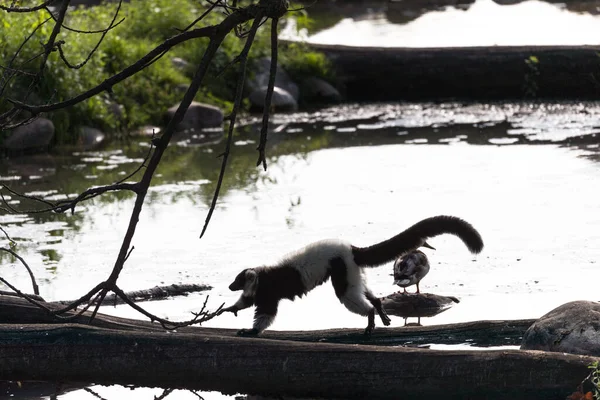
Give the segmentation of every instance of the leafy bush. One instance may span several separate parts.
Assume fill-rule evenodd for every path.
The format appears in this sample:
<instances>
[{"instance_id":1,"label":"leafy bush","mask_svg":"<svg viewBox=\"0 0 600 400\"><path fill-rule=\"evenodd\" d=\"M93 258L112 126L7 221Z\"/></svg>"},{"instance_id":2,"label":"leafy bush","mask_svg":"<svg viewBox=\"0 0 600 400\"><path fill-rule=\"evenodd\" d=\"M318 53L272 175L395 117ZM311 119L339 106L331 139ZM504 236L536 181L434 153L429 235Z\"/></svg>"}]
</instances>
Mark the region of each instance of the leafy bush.
<instances>
[{"instance_id":1,"label":"leafy bush","mask_svg":"<svg viewBox=\"0 0 600 400\"><path fill-rule=\"evenodd\" d=\"M110 31L92 57L88 59L89 54L101 38L101 33L86 34L63 28L57 39L64 41L63 49L66 59L74 65L87 61L84 67L77 69L68 68L61 60L58 52L52 52L45 67L44 78L33 89L33 93L25 101L35 104L63 101L96 86L109 77L135 62L169 37L173 36L197 18L204 10L196 0L132 0L122 5L118 20L125 16L125 21ZM56 125L58 142L70 142L75 139L74 128L79 125L90 125L110 132L127 131L145 124L161 125L163 112L182 98L182 86L189 83L208 43L207 39L197 39L180 44L141 72L114 86L112 93L102 93L68 109L48 114ZM54 26L47 11L41 10L35 13L7 13L0 10L0 65L7 67L25 38L35 30L31 38L20 51L12 66L33 73L38 72L43 48ZM217 54L195 100L218 105L226 108L230 107L237 79L237 65L230 65L245 43L233 34L227 37ZM105 29L112 21L117 3L106 2L102 5L90 8L81 8L68 12L65 25L76 30L91 31ZM328 68L324 58L314 53L308 53L298 45L290 45L280 56L283 64L293 73L309 73L320 77ZM20 77L12 80L0 98L0 112L6 111L10 105L4 98L23 99L31 80ZM260 29L252 48L251 57L256 58L270 55L270 28L266 26ZM216 24L225 17L217 11L209 14L197 27ZM189 62L189 68L177 69L171 61L173 57L180 57Z\"/></svg>"}]
</instances>

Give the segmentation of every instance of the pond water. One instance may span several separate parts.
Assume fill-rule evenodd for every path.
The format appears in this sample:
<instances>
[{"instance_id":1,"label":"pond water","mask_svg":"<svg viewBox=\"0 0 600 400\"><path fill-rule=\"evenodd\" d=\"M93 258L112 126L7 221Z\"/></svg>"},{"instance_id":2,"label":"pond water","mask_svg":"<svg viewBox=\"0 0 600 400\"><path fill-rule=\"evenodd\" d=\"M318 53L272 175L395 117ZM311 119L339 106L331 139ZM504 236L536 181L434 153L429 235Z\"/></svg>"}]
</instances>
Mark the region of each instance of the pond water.
<instances>
[{"instance_id":1,"label":"pond water","mask_svg":"<svg viewBox=\"0 0 600 400\"><path fill-rule=\"evenodd\" d=\"M318 20L318 31L309 34L305 31L297 35L291 24L286 34L289 39L303 38L311 43L357 46L402 47L459 47L482 46L563 45L600 45L600 17L598 13L600 2L569 2L569 5L533 0L522 1L515 4L499 4L492 0L462 1L460 6L426 8L424 4L400 1L373 3L368 8L360 4L350 10L344 9L344 14L335 14L334 10L307 7L310 15ZM436 3L444 4L444 0Z\"/></svg>"},{"instance_id":2,"label":"pond water","mask_svg":"<svg viewBox=\"0 0 600 400\"><path fill-rule=\"evenodd\" d=\"M458 297L462 302L435 317L420 319L423 325L489 319L535 318L570 300L598 300L597 284L600 280L600 205L597 194L600 183L600 103L521 104L376 104L350 105L315 112L276 115L268 148L269 170L255 168L257 124L250 124L238 132L221 198L205 237L199 238L218 173L219 154L224 144L191 145L183 137L168 150L145 205L133 243L135 248L119 280L122 289L133 290L174 283L205 283L211 285L209 307L233 303L238 297L226 287L241 269L275 261L285 253L324 238L342 238L362 247L386 239L421 219L438 214L457 215L474 224L485 240L484 252L473 257L456 237L440 236L429 241L437 250L426 250L433 267L421 285L421 291ZM48 300L75 299L110 274L129 218L134 197L123 193L104 195L78 207L73 214L0 215L0 224L17 243L17 251L28 261L38 280L42 296ZM148 148L145 140L141 139L94 152L66 151L49 155L3 159L0 165L0 181L14 189L51 199L80 192L91 186L112 183L137 167ZM342 328L364 329L366 320L347 311L336 298L330 284L323 285L296 302L283 301L272 330ZM201 308L205 293L142 305L160 316L183 320ZM366 271L370 287L380 297L398 290L392 285L391 264ZM2 252L2 277L26 291L31 289L26 270ZM131 390L116 386L96 388L104 398L132 397L149 399L162 392L156 389ZM238 328L251 327L252 310L235 316L227 314L208 322L206 326ZM101 308L104 313L140 318L131 308L122 306ZM80 390L61 395L59 399L94 398ZM30 208L32 204L6 197L12 207ZM195 398L190 392L174 392L167 398ZM204 399L231 398L217 393L202 393ZM404 318L392 317L392 326L404 326Z\"/></svg>"}]
</instances>

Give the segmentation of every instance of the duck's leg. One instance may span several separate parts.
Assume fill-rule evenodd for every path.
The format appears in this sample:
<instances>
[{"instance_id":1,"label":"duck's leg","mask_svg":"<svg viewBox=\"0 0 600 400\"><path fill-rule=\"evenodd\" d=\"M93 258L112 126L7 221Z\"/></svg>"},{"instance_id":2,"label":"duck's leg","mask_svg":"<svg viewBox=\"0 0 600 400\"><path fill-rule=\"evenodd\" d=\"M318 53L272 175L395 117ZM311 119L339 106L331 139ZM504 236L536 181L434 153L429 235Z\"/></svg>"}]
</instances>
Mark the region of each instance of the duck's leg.
<instances>
[{"instance_id":1,"label":"duck's leg","mask_svg":"<svg viewBox=\"0 0 600 400\"><path fill-rule=\"evenodd\" d=\"M417 282L416 285L417 290L416 293L419 294L420 292L419 286L419 282Z\"/></svg>"}]
</instances>

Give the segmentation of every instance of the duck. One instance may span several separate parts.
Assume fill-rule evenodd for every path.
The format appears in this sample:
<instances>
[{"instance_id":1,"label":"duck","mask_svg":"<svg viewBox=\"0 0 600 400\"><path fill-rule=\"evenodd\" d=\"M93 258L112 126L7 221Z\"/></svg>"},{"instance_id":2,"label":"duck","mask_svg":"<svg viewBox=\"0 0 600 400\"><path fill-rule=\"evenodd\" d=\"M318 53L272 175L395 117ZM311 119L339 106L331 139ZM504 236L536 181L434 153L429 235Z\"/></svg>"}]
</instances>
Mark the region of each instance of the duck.
<instances>
[{"instance_id":1,"label":"duck","mask_svg":"<svg viewBox=\"0 0 600 400\"><path fill-rule=\"evenodd\" d=\"M407 293L406 288L413 285L416 285L416 294L420 293L419 283L428 273L430 269L430 265L427 257L421 250L414 250L399 257L394 263L393 272L394 280L394 284L399 286L405 289L403 293ZM435 248L424 242L423 247L429 248L435 250Z\"/></svg>"}]
</instances>

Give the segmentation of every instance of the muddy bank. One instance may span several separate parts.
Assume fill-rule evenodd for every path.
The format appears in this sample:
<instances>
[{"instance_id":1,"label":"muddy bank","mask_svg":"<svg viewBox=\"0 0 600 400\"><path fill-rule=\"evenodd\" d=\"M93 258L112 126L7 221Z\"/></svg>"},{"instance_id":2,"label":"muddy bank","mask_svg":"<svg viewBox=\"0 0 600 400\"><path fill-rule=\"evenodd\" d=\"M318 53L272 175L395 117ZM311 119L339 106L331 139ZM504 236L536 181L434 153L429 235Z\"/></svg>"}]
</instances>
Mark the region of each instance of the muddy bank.
<instances>
[{"instance_id":1,"label":"muddy bank","mask_svg":"<svg viewBox=\"0 0 600 400\"><path fill-rule=\"evenodd\" d=\"M341 80L346 98L350 101L394 101L409 100L418 101L440 99L489 100L534 98L539 99L598 99L600 94L600 46L570 47L484 47L462 48L428 48L424 49L398 48L357 47L311 44L312 48L324 52L333 63Z\"/></svg>"}]
</instances>

